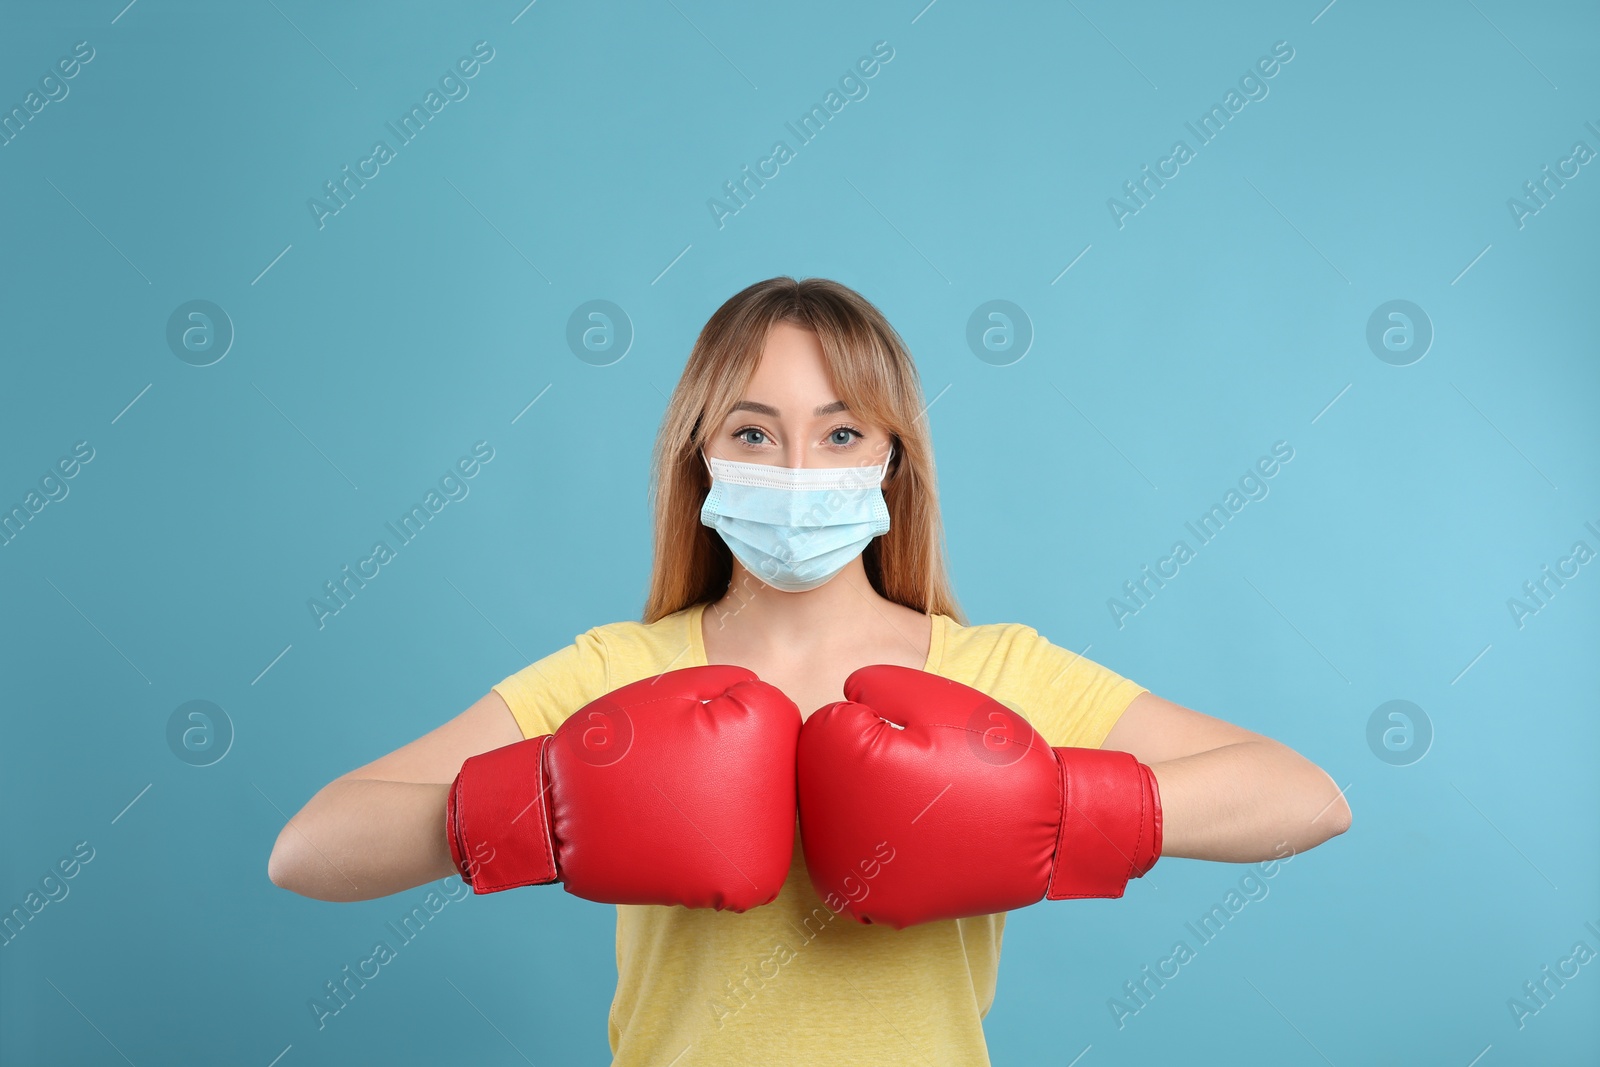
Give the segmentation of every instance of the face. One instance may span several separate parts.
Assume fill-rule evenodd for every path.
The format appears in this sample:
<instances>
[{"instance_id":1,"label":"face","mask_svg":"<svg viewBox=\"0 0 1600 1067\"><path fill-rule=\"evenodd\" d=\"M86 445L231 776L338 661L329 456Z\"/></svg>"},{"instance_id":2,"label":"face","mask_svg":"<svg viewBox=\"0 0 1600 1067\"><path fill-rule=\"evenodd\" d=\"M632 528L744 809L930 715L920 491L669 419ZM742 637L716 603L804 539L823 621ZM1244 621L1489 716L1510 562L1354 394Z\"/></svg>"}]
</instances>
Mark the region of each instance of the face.
<instances>
[{"instance_id":1,"label":"face","mask_svg":"<svg viewBox=\"0 0 1600 1067\"><path fill-rule=\"evenodd\" d=\"M818 337L811 329L782 321L770 330L758 367L740 401L707 443L708 457L796 468L866 466L881 464L887 456L890 441L883 429L854 415L836 395Z\"/></svg>"}]
</instances>

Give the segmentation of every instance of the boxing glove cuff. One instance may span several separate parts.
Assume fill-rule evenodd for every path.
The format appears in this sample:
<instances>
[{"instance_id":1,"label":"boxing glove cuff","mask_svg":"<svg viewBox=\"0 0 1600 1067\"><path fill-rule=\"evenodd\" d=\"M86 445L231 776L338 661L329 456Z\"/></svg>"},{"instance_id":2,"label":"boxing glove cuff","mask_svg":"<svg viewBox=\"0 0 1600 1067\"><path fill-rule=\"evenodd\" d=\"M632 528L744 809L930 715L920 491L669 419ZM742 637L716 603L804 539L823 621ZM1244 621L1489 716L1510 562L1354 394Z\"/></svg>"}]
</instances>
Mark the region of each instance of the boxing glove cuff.
<instances>
[{"instance_id":1,"label":"boxing glove cuff","mask_svg":"<svg viewBox=\"0 0 1600 1067\"><path fill-rule=\"evenodd\" d=\"M1129 753L1111 750L1061 747L1053 748L1057 760L1063 807L1054 859L1046 900L1122 897L1128 880L1145 875L1161 855L1161 810L1156 780L1150 769Z\"/></svg>"},{"instance_id":2,"label":"boxing glove cuff","mask_svg":"<svg viewBox=\"0 0 1600 1067\"><path fill-rule=\"evenodd\" d=\"M559 877L550 827L544 753L551 735L542 735L467 758L454 781L447 798L446 827L452 859L465 882L478 894L558 881Z\"/></svg>"}]
</instances>

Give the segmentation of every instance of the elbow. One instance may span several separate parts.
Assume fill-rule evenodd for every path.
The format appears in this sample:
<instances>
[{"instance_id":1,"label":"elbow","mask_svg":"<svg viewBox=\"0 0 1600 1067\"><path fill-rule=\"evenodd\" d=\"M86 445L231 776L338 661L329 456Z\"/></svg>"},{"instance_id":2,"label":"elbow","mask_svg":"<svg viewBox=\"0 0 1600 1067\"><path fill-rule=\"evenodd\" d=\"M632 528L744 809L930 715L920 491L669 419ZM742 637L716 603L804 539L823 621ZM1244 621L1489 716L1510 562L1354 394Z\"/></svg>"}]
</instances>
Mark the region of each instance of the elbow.
<instances>
[{"instance_id":1,"label":"elbow","mask_svg":"<svg viewBox=\"0 0 1600 1067\"><path fill-rule=\"evenodd\" d=\"M278 836L268 860L268 876L273 885L309 899L322 900L336 899L328 896L320 878L320 865L305 844L298 828L291 825L285 826Z\"/></svg>"},{"instance_id":2,"label":"elbow","mask_svg":"<svg viewBox=\"0 0 1600 1067\"><path fill-rule=\"evenodd\" d=\"M313 841L322 838L330 831L328 811L320 802L324 791L320 791L279 831L268 859L266 874L273 885L309 899L328 901L343 899L362 899L358 897L341 898L330 894L330 861ZM342 881L354 888L354 884L346 877Z\"/></svg>"},{"instance_id":3,"label":"elbow","mask_svg":"<svg viewBox=\"0 0 1600 1067\"><path fill-rule=\"evenodd\" d=\"M274 886L304 895L300 879L302 871L286 843L284 835L280 833L268 859L268 877Z\"/></svg>"},{"instance_id":4,"label":"elbow","mask_svg":"<svg viewBox=\"0 0 1600 1067\"><path fill-rule=\"evenodd\" d=\"M1338 836L1348 831L1352 823L1352 812L1343 795L1337 795L1324 817L1329 822L1329 837Z\"/></svg>"},{"instance_id":5,"label":"elbow","mask_svg":"<svg viewBox=\"0 0 1600 1067\"><path fill-rule=\"evenodd\" d=\"M1314 802L1319 805L1318 814L1312 818L1312 826L1317 829L1316 843L1321 843L1348 831L1352 823L1352 812L1342 789L1338 788L1332 778L1318 768L1323 778L1314 796Z\"/></svg>"},{"instance_id":6,"label":"elbow","mask_svg":"<svg viewBox=\"0 0 1600 1067\"><path fill-rule=\"evenodd\" d=\"M1319 766L1296 753L1293 759L1295 770L1292 775L1285 775L1284 791L1281 795L1281 821L1288 843L1295 853L1308 850L1348 831L1352 823L1352 813L1343 791L1329 774Z\"/></svg>"}]
</instances>

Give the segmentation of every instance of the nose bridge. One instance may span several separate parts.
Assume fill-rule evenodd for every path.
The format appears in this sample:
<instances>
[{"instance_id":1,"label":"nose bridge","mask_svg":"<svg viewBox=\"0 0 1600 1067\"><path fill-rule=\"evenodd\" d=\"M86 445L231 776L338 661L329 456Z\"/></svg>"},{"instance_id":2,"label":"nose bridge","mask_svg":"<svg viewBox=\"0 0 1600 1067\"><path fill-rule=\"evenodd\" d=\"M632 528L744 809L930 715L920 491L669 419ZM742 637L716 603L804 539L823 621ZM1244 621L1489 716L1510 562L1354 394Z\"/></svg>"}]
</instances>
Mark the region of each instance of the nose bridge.
<instances>
[{"instance_id":1,"label":"nose bridge","mask_svg":"<svg viewBox=\"0 0 1600 1067\"><path fill-rule=\"evenodd\" d=\"M784 447L784 465L791 468L805 467L806 451L806 441L804 437L795 433L786 434L786 443Z\"/></svg>"}]
</instances>

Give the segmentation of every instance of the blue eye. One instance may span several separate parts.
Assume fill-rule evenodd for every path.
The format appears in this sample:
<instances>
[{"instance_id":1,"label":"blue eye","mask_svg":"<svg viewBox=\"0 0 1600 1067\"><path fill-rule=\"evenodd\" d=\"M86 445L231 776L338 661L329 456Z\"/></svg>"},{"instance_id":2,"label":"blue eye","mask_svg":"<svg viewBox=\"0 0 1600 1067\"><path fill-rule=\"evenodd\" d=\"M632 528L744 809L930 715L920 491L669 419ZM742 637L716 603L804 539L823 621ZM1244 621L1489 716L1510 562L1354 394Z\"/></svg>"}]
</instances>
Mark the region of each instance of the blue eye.
<instances>
[{"instance_id":1,"label":"blue eye","mask_svg":"<svg viewBox=\"0 0 1600 1067\"><path fill-rule=\"evenodd\" d=\"M865 436L860 431L848 426L840 426L830 432L829 437L833 444L843 447L850 445L854 440ZM855 435L851 437L847 437L842 441L836 439L839 434Z\"/></svg>"},{"instance_id":2,"label":"blue eye","mask_svg":"<svg viewBox=\"0 0 1600 1067\"><path fill-rule=\"evenodd\" d=\"M761 438L765 437L764 432L758 428L752 427L747 427L736 431L733 436L744 443L750 445L758 445L762 443L760 440L752 441L743 436L749 434L754 434Z\"/></svg>"}]
</instances>

